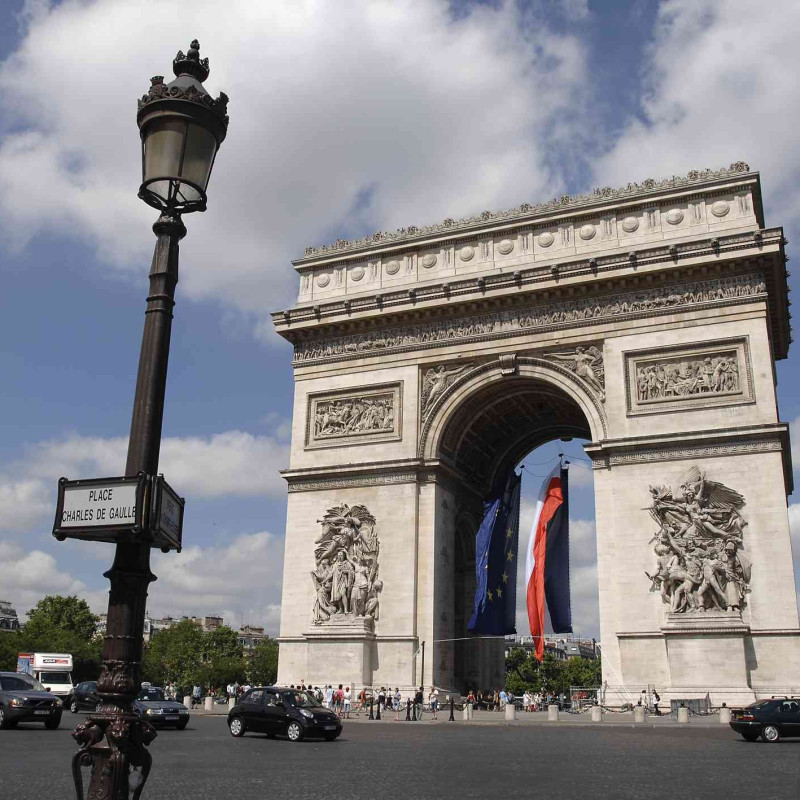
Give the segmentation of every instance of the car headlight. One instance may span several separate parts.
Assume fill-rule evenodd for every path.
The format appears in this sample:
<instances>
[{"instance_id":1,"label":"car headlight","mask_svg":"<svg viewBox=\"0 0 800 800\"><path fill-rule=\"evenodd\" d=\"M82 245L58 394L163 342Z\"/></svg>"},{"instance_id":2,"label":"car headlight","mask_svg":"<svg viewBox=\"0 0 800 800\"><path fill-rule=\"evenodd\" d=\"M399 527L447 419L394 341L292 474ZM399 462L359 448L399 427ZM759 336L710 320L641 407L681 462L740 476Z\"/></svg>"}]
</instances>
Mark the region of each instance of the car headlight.
<instances>
[{"instance_id":1,"label":"car headlight","mask_svg":"<svg viewBox=\"0 0 800 800\"><path fill-rule=\"evenodd\" d=\"M13 707L18 707L23 706L25 702L24 699L18 698L12 698L10 701L10 706Z\"/></svg>"},{"instance_id":2,"label":"car headlight","mask_svg":"<svg viewBox=\"0 0 800 800\"><path fill-rule=\"evenodd\" d=\"M301 714L305 717L309 718L313 718L313 713L305 709L299 709Z\"/></svg>"},{"instance_id":3,"label":"car headlight","mask_svg":"<svg viewBox=\"0 0 800 800\"><path fill-rule=\"evenodd\" d=\"M147 709L146 713L148 714L159 715L163 714L163 709L159 708L154 708L156 709Z\"/></svg>"}]
</instances>

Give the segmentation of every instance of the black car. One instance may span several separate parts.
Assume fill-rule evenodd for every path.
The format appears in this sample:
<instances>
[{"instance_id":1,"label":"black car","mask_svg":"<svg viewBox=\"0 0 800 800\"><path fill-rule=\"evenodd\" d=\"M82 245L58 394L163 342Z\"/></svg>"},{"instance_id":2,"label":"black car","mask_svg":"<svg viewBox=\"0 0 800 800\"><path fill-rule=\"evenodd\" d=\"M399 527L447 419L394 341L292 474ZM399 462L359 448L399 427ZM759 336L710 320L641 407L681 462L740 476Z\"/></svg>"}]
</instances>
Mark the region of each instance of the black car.
<instances>
[{"instance_id":1,"label":"black car","mask_svg":"<svg viewBox=\"0 0 800 800\"><path fill-rule=\"evenodd\" d=\"M285 734L290 741L299 741L305 736L316 736L331 741L341 735L342 725L337 715L327 709L309 692L279 687L262 687L249 690L228 712L228 723L231 734L236 737L242 736L246 731L261 732L271 738L279 734Z\"/></svg>"},{"instance_id":2,"label":"black car","mask_svg":"<svg viewBox=\"0 0 800 800\"><path fill-rule=\"evenodd\" d=\"M72 713L76 713L81 710L87 710L94 711L99 710L100 704L100 699L97 693L97 681L86 681L78 684L74 689L69 701L69 708Z\"/></svg>"},{"instance_id":3,"label":"black car","mask_svg":"<svg viewBox=\"0 0 800 800\"><path fill-rule=\"evenodd\" d=\"M15 727L18 722L43 722L47 729L58 729L61 720L63 703L57 696L47 691L39 681L26 673L0 672L0 730Z\"/></svg>"},{"instance_id":4,"label":"black car","mask_svg":"<svg viewBox=\"0 0 800 800\"><path fill-rule=\"evenodd\" d=\"M763 741L771 743L777 742L782 737L800 737L800 698L774 698L767 700L761 700L751 704L741 710L732 711L730 726L746 740L753 742L760 737Z\"/></svg>"},{"instance_id":5,"label":"black car","mask_svg":"<svg viewBox=\"0 0 800 800\"><path fill-rule=\"evenodd\" d=\"M142 684L138 697L133 703L134 710L151 724L155 726L173 726L180 730L184 729L187 725L189 720L189 711L186 706L174 700L168 700L162 688L154 687L148 684Z\"/></svg>"}]
</instances>

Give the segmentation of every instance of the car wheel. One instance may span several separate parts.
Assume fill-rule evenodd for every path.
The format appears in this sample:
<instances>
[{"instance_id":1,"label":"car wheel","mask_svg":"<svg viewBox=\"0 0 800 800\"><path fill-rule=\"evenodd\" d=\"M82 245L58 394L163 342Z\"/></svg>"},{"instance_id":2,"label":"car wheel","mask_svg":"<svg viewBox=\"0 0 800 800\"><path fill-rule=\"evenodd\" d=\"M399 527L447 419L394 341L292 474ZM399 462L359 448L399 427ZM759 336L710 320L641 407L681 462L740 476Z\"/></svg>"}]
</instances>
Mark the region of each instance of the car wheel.
<instances>
[{"instance_id":1,"label":"car wheel","mask_svg":"<svg viewBox=\"0 0 800 800\"><path fill-rule=\"evenodd\" d=\"M14 727L17 721L9 719L7 714L4 709L0 706L0 729L8 729Z\"/></svg>"},{"instance_id":2,"label":"car wheel","mask_svg":"<svg viewBox=\"0 0 800 800\"><path fill-rule=\"evenodd\" d=\"M761 735L763 741L770 743L778 742L780 738L780 733L777 727L773 725L767 725L762 728Z\"/></svg>"},{"instance_id":3,"label":"car wheel","mask_svg":"<svg viewBox=\"0 0 800 800\"><path fill-rule=\"evenodd\" d=\"M244 735L246 729L243 720L239 717L233 717L229 722L229 727L231 735L235 737L240 737Z\"/></svg>"},{"instance_id":4,"label":"car wheel","mask_svg":"<svg viewBox=\"0 0 800 800\"><path fill-rule=\"evenodd\" d=\"M61 720L61 715L59 715L46 720L45 720L44 724L46 729L50 730L54 730L58 728L60 724Z\"/></svg>"},{"instance_id":5,"label":"car wheel","mask_svg":"<svg viewBox=\"0 0 800 800\"><path fill-rule=\"evenodd\" d=\"M295 742L300 741L303 737L303 729L299 723L294 721L289 723L287 727L287 736L289 740Z\"/></svg>"},{"instance_id":6,"label":"car wheel","mask_svg":"<svg viewBox=\"0 0 800 800\"><path fill-rule=\"evenodd\" d=\"M759 733L741 733L743 739L749 742L753 742L757 741L759 737Z\"/></svg>"},{"instance_id":7,"label":"car wheel","mask_svg":"<svg viewBox=\"0 0 800 800\"><path fill-rule=\"evenodd\" d=\"M73 698L69 704L69 708L70 712L74 714L78 713L79 708L77 700Z\"/></svg>"}]
</instances>

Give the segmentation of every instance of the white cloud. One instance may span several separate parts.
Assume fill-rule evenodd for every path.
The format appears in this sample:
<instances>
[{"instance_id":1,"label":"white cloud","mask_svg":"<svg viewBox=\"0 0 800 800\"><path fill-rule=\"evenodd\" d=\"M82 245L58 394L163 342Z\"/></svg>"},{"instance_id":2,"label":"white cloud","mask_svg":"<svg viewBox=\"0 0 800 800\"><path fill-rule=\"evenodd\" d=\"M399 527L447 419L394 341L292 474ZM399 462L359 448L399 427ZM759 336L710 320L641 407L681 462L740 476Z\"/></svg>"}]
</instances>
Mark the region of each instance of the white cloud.
<instances>
[{"instance_id":1,"label":"white cloud","mask_svg":"<svg viewBox=\"0 0 800 800\"><path fill-rule=\"evenodd\" d=\"M12 599L21 620L25 620L25 613L47 594L77 595L87 600L94 611L104 610L107 603L107 592L89 592L83 582L60 570L54 557L40 550L27 550L7 542L0 542L0 562L3 566L2 592L4 598Z\"/></svg>"},{"instance_id":2,"label":"white cloud","mask_svg":"<svg viewBox=\"0 0 800 800\"><path fill-rule=\"evenodd\" d=\"M159 468L173 487L187 498L210 498L224 496L283 496L286 488L277 472L288 465L288 448L283 420L271 418L278 435L256 435L236 430L205 437L168 437L163 440ZM124 471L127 443L124 437L102 438L72 434L62 439L42 441L28 448L24 459L0 476L0 530L26 530L54 513L56 482L59 477L77 478L119 475Z\"/></svg>"},{"instance_id":3,"label":"white cloud","mask_svg":"<svg viewBox=\"0 0 800 800\"><path fill-rule=\"evenodd\" d=\"M631 119L621 137L597 165L596 173L602 181L616 186L646 176L659 177L744 160L763 173L766 201L780 207L782 219L773 222L789 222L800 206L795 188L800 177L800 162L797 158L795 130L800 123L800 105L795 83L800 67L800 51L795 44L795 32L800 26L800 5L792 0L772 0L767 14L764 6L744 0L668 0L661 4L644 72L646 90L641 103L641 115Z\"/></svg>"},{"instance_id":4,"label":"white cloud","mask_svg":"<svg viewBox=\"0 0 800 800\"><path fill-rule=\"evenodd\" d=\"M216 0L197 0L189 6L129 0L65 0L47 10L35 3L20 47L0 67L0 221L7 246L21 247L41 230L77 236L96 245L102 259L124 270L145 270L153 241L148 229L154 215L136 198L139 141L131 103L145 92L150 74L168 71L174 53L196 35L211 63L210 91L229 93L231 124L211 180L209 212L187 220L189 234L182 245L181 289L194 298L211 297L258 315L288 300L294 288L289 258L301 254L303 246L371 229L423 223L549 196L560 188L547 171L555 150L571 147L570 124L582 102L586 71L584 49L575 36L549 30L543 12L525 13L513 2L474 6L454 19L445 0L354 0L350 2L229 0L222 13ZM67 43L54 57L53 42ZM582 3L567 4L581 14Z\"/></svg>"},{"instance_id":5,"label":"white cloud","mask_svg":"<svg viewBox=\"0 0 800 800\"><path fill-rule=\"evenodd\" d=\"M203 547L195 546L184 548L180 555L154 553L152 569L159 577L149 590L148 607L151 616L170 616L219 614L234 628L242 623L263 624L270 633L276 634L279 628L283 559L283 538L266 532L236 536L226 545Z\"/></svg>"}]
</instances>

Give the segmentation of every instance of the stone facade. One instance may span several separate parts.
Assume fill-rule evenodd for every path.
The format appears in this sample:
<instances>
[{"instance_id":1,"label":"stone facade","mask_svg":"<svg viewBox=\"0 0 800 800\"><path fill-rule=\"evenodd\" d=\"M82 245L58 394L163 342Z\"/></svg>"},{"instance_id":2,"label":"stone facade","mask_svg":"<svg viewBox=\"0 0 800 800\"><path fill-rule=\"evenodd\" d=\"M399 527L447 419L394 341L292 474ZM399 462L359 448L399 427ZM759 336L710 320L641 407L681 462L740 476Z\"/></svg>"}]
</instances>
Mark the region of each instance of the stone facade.
<instances>
[{"instance_id":1,"label":"stone facade","mask_svg":"<svg viewBox=\"0 0 800 800\"><path fill-rule=\"evenodd\" d=\"M474 539L483 499L502 476L538 444L566 436L585 438L595 469L598 576L604 676L612 704L652 683L666 699L710 692L713 701L741 702L771 688L800 687L800 642L786 505L792 479L787 427L778 420L772 358L785 358L790 344L783 232L763 225L758 174L737 163L730 168L590 195L310 250L295 263L301 284L297 306L272 316L277 331L294 344L295 391L284 573L278 681L406 686L434 683L448 690L500 684L503 649L446 641L464 637L474 584ZM360 522L340 523L356 507ZM337 586L329 572L339 559Z\"/></svg>"}]
</instances>

